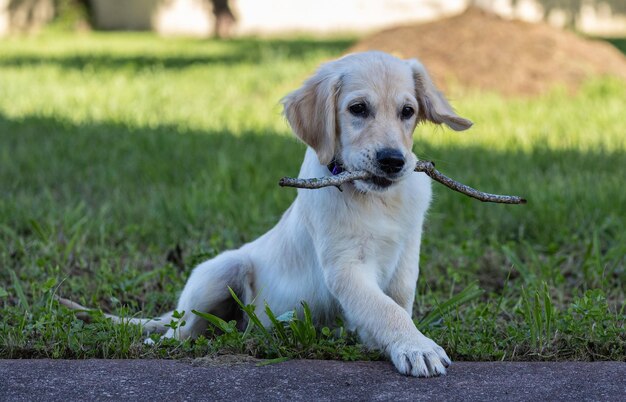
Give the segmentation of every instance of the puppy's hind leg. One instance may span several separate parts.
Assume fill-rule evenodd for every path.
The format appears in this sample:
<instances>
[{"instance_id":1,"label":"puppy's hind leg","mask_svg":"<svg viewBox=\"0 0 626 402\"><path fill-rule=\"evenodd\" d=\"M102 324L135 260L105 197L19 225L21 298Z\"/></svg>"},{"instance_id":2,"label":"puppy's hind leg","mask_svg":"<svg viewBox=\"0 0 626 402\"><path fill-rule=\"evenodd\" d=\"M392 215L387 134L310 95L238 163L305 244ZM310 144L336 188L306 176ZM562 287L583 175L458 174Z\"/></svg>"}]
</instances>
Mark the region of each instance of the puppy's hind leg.
<instances>
[{"instance_id":1,"label":"puppy's hind leg","mask_svg":"<svg viewBox=\"0 0 626 402\"><path fill-rule=\"evenodd\" d=\"M204 262L195 268L187 282L179 299L176 311L180 313L184 313L179 322L185 321L185 325L172 329L170 325L173 318L173 311L156 318L141 318L121 317L109 314L103 315L117 324L132 324L141 325L143 334L158 333L165 334L163 337L183 339L196 337L205 331L207 325L206 321L192 313L192 310L214 314L227 321L240 318L241 312L228 289L232 288L246 304L253 298L253 278L252 265L246 255L238 250L223 253L211 260ZM78 318L88 322L91 318L88 313L91 309L70 300L54 296L61 305L75 311Z\"/></svg>"},{"instance_id":2,"label":"puppy's hind leg","mask_svg":"<svg viewBox=\"0 0 626 402\"><path fill-rule=\"evenodd\" d=\"M182 292L177 305L176 311L183 314L181 321L186 321L185 325L174 330L168 330L164 337L175 337L179 339L194 338L203 333L208 325L206 321L192 312L194 310L213 314L227 321L238 318L239 309L228 289L229 287L246 302L251 299L251 287L250 283L252 276L252 266L246 254L240 250L226 251L213 259L201 264L194 269L187 282Z\"/></svg>"}]
</instances>

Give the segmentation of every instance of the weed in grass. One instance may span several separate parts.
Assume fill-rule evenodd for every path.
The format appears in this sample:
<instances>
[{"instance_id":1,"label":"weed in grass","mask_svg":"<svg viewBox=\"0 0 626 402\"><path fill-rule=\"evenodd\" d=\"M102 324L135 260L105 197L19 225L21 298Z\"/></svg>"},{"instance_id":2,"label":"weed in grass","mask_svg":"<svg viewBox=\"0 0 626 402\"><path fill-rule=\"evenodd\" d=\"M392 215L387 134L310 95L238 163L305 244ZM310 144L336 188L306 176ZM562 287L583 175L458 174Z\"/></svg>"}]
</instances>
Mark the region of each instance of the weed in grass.
<instances>
[{"instance_id":1,"label":"weed in grass","mask_svg":"<svg viewBox=\"0 0 626 402\"><path fill-rule=\"evenodd\" d=\"M256 306L252 304L245 305L231 289L231 295L244 313L247 325L243 332L239 332L235 321L227 322L212 314L193 311L193 313L205 319L220 333L214 340L223 346L240 353L249 352L252 347L256 356L269 359L273 362L281 361L291 358L337 358L345 360L351 360L380 358L379 352L369 351L356 342L356 336L347 332L340 322L335 330L325 327L318 330L313 321L310 310L306 302L302 303L301 315L295 310L277 316L266 303L265 311L271 322L270 329L264 326L256 313Z\"/></svg>"},{"instance_id":2,"label":"weed in grass","mask_svg":"<svg viewBox=\"0 0 626 402\"><path fill-rule=\"evenodd\" d=\"M542 285L539 289L529 293L526 289L522 288L521 301L521 311L525 319L525 323L530 331L530 341L532 349L541 354L554 337L554 307L549 293L547 284L544 281Z\"/></svg>"},{"instance_id":3,"label":"weed in grass","mask_svg":"<svg viewBox=\"0 0 626 402\"><path fill-rule=\"evenodd\" d=\"M184 311L180 312L176 310L174 310L172 314L171 319L169 323L165 324L165 326L173 331L176 336L178 330L186 325L186 321L184 320L183 319L185 313Z\"/></svg>"}]
</instances>

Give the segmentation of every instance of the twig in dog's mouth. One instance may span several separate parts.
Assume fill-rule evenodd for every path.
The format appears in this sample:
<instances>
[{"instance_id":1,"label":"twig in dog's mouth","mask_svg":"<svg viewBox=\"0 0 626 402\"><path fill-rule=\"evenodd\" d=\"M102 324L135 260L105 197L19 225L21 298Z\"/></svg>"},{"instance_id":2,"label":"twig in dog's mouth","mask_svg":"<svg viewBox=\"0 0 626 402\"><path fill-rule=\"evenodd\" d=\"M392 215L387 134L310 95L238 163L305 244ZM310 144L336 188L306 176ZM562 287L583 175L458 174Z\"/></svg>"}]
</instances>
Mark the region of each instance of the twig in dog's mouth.
<instances>
[{"instance_id":1,"label":"twig in dog's mouth","mask_svg":"<svg viewBox=\"0 0 626 402\"><path fill-rule=\"evenodd\" d=\"M479 191L466 185L456 181L444 175L435 169L435 164L431 161L418 161L414 170L416 172L422 172L426 174L434 180L446 186L451 189L484 202L489 202L511 204L524 204L527 202L524 198L517 196L492 194ZM337 175L319 178L304 179L284 177L278 182L281 187L293 187L309 189L317 189L330 186L338 187L342 184L357 180L368 180L374 177L371 173L364 171L356 171L354 172L343 172Z\"/></svg>"}]
</instances>

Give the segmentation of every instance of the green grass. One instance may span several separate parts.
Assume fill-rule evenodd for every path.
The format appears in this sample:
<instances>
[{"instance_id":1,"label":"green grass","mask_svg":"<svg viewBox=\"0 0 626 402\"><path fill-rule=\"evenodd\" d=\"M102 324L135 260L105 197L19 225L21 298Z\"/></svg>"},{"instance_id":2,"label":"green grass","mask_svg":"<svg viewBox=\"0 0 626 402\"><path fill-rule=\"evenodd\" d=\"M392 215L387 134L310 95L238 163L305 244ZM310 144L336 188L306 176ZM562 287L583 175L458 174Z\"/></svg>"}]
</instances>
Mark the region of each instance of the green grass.
<instances>
[{"instance_id":1,"label":"green grass","mask_svg":"<svg viewBox=\"0 0 626 402\"><path fill-rule=\"evenodd\" d=\"M321 61L341 54L350 44L350 40L258 40L210 41L163 39L139 34L93 34L80 36L54 35L0 41L0 357L190 357L218 353L246 353L273 359L296 357L356 359L380 357L360 347L339 323L338 328L314 328L306 318L278 317L275 328L266 331L252 324L245 332L233 331L232 323L214 321L219 330L194 342L166 341L156 348L144 346L139 329L131 325L113 326L97 313L90 324L83 323L51 299L54 293L118 314L152 316L175 307L176 297L195 263L253 239L270 228L292 201L296 191L277 187L277 178L297 172L304 147L293 139L280 113L279 99L298 85ZM440 171L481 190L524 195L530 200L527 206L484 205L434 184L435 200L426 224L415 312L416 324L458 360L583 359L626 359L625 311L626 249L626 141L622 117L626 106L626 84L605 78L590 81L574 96L558 89L538 99L504 99L492 94L466 94L453 100L457 110L477 124L464 134L429 126L417 128L415 151L420 157L435 160Z\"/></svg>"}]
</instances>

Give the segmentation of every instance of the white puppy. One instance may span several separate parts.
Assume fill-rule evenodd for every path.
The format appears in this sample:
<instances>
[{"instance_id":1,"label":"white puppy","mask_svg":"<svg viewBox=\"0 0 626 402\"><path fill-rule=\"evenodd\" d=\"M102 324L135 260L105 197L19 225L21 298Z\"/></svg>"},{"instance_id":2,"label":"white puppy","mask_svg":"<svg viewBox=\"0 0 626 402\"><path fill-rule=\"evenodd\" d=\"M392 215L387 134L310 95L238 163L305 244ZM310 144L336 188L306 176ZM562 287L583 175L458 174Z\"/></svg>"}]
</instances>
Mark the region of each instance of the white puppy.
<instances>
[{"instance_id":1,"label":"white puppy","mask_svg":"<svg viewBox=\"0 0 626 402\"><path fill-rule=\"evenodd\" d=\"M343 189L298 190L297 198L275 227L261 237L237 250L227 251L195 268L182 292L176 310L184 313L185 326L174 331L164 326L171 320L171 312L157 320L135 319L130 320L143 325L145 330L166 332L165 336L184 338L197 336L205 331L207 322L193 314L192 310L212 313L228 320L237 317L238 310L227 288L231 287L245 303L256 302L257 313L265 325L271 324L264 312L265 301L277 315L298 308L302 300L308 303L315 321L320 324L332 323L338 315L357 332L364 343L384 351L401 373L416 376L433 376L445 373L450 361L444 350L417 329L411 319L419 268L419 254L423 220L431 199L430 179L424 174L412 172L417 158L412 152L413 132L420 120L443 123L455 130L466 130L473 123L456 115L446 100L433 84L423 66L416 60L404 61L380 52L367 52L347 56L323 65L304 85L284 98L284 113L296 135L308 145L299 176L305 178L329 176L341 170L371 172L376 178L342 185ZM78 306L66 301L72 308Z\"/></svg>"}]
</instances>

